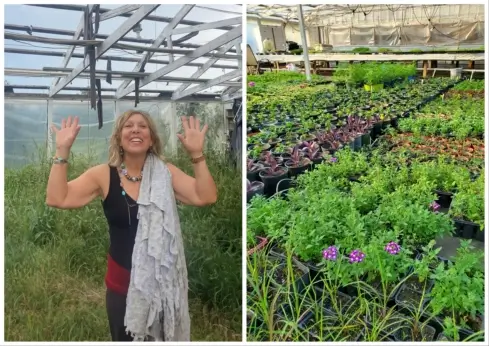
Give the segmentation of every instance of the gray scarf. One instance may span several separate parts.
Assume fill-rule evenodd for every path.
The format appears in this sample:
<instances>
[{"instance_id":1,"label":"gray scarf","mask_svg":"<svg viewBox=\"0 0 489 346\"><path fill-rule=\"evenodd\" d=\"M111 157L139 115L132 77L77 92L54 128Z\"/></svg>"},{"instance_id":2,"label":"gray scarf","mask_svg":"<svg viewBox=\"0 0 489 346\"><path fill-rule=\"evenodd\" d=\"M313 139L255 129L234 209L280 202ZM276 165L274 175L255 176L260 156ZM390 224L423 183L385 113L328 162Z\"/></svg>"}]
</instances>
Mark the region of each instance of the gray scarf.
<instances>
[{"instance_id":1,"label":"gray scarf","mask_svg":"<svg viewBox=\"0 0 489 346\"><path fill-rule=\"evenodd\" d=\"M139 207L138 214L139 221L132 259L132 266L125 318L126 329L134 337L134 341L142 341L149 337L157 341L190 341L190 320L188 306L188 290L187 271L179 218L172 185L171 175L166 165L154 155L149 154L143 168L144 173L140 188L138 203Z\"/></svg>"}]
</instances>

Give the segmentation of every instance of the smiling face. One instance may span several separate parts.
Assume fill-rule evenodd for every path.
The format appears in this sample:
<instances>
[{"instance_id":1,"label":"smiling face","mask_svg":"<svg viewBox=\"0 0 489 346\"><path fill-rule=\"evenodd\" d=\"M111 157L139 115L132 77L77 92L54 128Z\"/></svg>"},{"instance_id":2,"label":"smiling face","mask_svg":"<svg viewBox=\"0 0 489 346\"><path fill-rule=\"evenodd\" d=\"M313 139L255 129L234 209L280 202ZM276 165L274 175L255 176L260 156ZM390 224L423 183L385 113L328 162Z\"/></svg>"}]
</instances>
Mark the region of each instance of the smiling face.
<instances>
[{"instance_id":1,"label":"smiling face","mask_svg":"<svg viewBox=\"0 0 489 346\"><path fill-rule=\"evenodd\" d=\"M120 135L120 145L123 149L125 153L134 154L141 154L146 153L153 144L150 127L145 117L139 113L134 113L123 123Z\"/></svg>"}]
</instances>

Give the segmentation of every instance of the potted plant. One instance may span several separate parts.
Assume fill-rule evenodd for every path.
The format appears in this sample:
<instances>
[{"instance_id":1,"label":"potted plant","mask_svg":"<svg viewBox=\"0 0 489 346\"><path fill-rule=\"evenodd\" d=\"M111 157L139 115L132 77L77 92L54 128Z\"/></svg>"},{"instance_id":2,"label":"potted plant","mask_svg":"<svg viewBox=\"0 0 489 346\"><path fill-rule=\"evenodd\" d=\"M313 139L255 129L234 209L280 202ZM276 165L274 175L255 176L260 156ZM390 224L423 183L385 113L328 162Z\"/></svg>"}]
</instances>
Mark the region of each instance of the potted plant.
<instances>
[{"instance_id":1,"label":"potted plant","mask_svg":"<svg viewBox=\"0 0 489 346\"><path fill-rule=\"evenodd\" d=\"M304 156L301 150L297 147L296 146L293 150L292 154L289 159L285 162L285 166L287 167L291 177L297 176L298 175L306 171L310 166L311 162L308 158Z\"/></svg>"},{"instance_id":2,"label":"potted plant","mask_svg":"<svg viewBox=\"0 0 489 346\"><path fill-rule=\"evenodd\" d=\"M266 157L264 162L266 167L259 172L259 176L263 183L265 184L264 189L265 195L270 196L274 194L278 183L283 179L288 178L288 168L280 166L276 158L270 153Z\"/></svg>"},{"instance_id":3,"label":"potted plant","mask_svg":"<svg viewBox=\"0 0 489 346\"><path fill-rule=\"evenodd\" d=\"M320 164L324 159L324 155L320 147L317 142L313 141L309 141L311 142L303 142L299 147L302 151L305 156L311 161L313 165Z\"/></svg>"},{"instance_id":4,"label":"potted plant","mask_svg":"<svg viewBox=\"0 0 489 346\"><path fill-rule=\"evenodd\" d=\"M264 193L264 183L260 181L253 181L247 180L247 203L249 203L252 198L256 195L263 195Z\"/></svg>"},{"instance_id":5,"label":"potted plant","mask_svg":"<svg viewBox=\"0 0 489 346\"><path fill-rule=\"evenodd\" d=\"M252 159L248 158L247 161L247 179L250 181L257 181L258 179L258 175L260 170L264 168L264 166L260 163Z\"/></svg>"}]
</instances>

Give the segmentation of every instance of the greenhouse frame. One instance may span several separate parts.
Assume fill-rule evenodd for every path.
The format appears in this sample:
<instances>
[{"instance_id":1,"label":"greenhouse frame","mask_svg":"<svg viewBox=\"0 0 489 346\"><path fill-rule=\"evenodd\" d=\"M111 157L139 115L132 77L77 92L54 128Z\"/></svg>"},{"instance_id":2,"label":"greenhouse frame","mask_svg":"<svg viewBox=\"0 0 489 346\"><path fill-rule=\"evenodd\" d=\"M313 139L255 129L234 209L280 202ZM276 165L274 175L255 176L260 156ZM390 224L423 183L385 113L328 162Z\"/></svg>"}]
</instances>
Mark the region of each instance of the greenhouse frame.
<instances>
[{"instance_id":1,"label":"greenhouse frame","mask_svg":"<svg viewBox=\"0 0 489 346\"><path fill-rule=\"evenodd\" d=\"M33 151L33 140L43 147L45 142L48 157L51 153L53 141L48 124L59 124L61 118L71 115L80 115L82 127L77 144L86 142L90 148L94 144L101 158L106 156L107 141L111 133L111 125L116 117L126 110L135 108L148 111L159 119L168 151L175 153L177 146L176 134L179 130L179 116L197 114L210 125L211 135L216 139L214 147L221 150L237 147L229 143L234 124L233 103L241 98L242 52L242 17L238 9L233 12L211 7L192 5L179 5L172 17L163 16L166 5L123 5L103 8L98 5L21 5L27 13L37 13L39 17L53 15L70 17L80 16L78 26L71 28L34 26L27 22L11 24L8 9L19 5L6 6L5 34L5 79L6 162L15 165L25 163L25 156ZM201 13L215 21L203 22L187 19L190 14ZM28 59L38 68L22 68L16 62ZM49 63L39 66L36 57L40 60L50 57ZM87 152L87 145L82 145L78 151ZM19 48L19 43L30 48ZM18 121L24 122L21 129ZM40 80L36 84L30 80Z\"/></svg>"}]
</instances>

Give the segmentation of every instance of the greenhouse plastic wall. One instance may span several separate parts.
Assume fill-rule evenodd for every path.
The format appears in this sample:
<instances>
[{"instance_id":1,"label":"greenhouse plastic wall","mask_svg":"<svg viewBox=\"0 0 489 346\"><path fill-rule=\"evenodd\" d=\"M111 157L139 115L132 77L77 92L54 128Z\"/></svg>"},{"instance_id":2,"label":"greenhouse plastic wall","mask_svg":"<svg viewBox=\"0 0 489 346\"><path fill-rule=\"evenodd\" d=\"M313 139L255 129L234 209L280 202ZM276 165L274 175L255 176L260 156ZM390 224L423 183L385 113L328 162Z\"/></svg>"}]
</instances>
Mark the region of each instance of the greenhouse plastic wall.
<instances>
[{"instance_id":1,"label":"greenhouse plastic wall","mask_svg":"<svg viewBox=\"0 0 489 346\"><path fill-rule=\"evenodd\" d=\"M393 46L397 47L408 46L423 46L427 44L434 46L479 45L484 45L484 5L478 4L461 4L459 5L445 5L401 8L395 12L389 9L359 10L354 13L338 14L333 11L328 12L314 11L307 12L306 19L308 47L313 47L317 43L327 44L339 47L348 46ZM282 27L285 35L286 39L302 44L298 21L285 22L280 19L272 19L268 17L264 19L247 18L247 25L253 28L253 35L259 43L264 39L261 33L260 26ZM261 43L253 45L254 51L262 51ZM435 29L428 21L428 17L433 22ZM364 6L369 9L369 5Z\"/></svg>"},{"instance_id":2,"label":"greenhouse plastic wall","mask_svg":"<svg viewBox=\"0 0 489 346\"><path fill-rule=\"evenodd\" d=\"M156 122L164 147L166 155L175 154L179 146L176 134L181 131L180 116L195 114L203 123L209 124L207 146L206 150L222 151L226 150L228 146L226 142L227 125L223 103L218 102L196 103L177 103L169 101L149 102L141 102L138 107L134 107L134 102L103 100L103 112L104 120L102 129L98 129L98 122L97 111L90 108L90 103L85 101L36 100L5 99L4 107L5 131L5 168L16 168L51 157L53 153L54 143L54 136L50 136L49 124L53 123L59 126L62 119L70 115L80 117L81 130L73 147L72 152L91 156L96 162L105 162L108 157L108 150L109 142L116 116L130 109L138 109L149 112Z\"/></svg>"}]
</instances>

